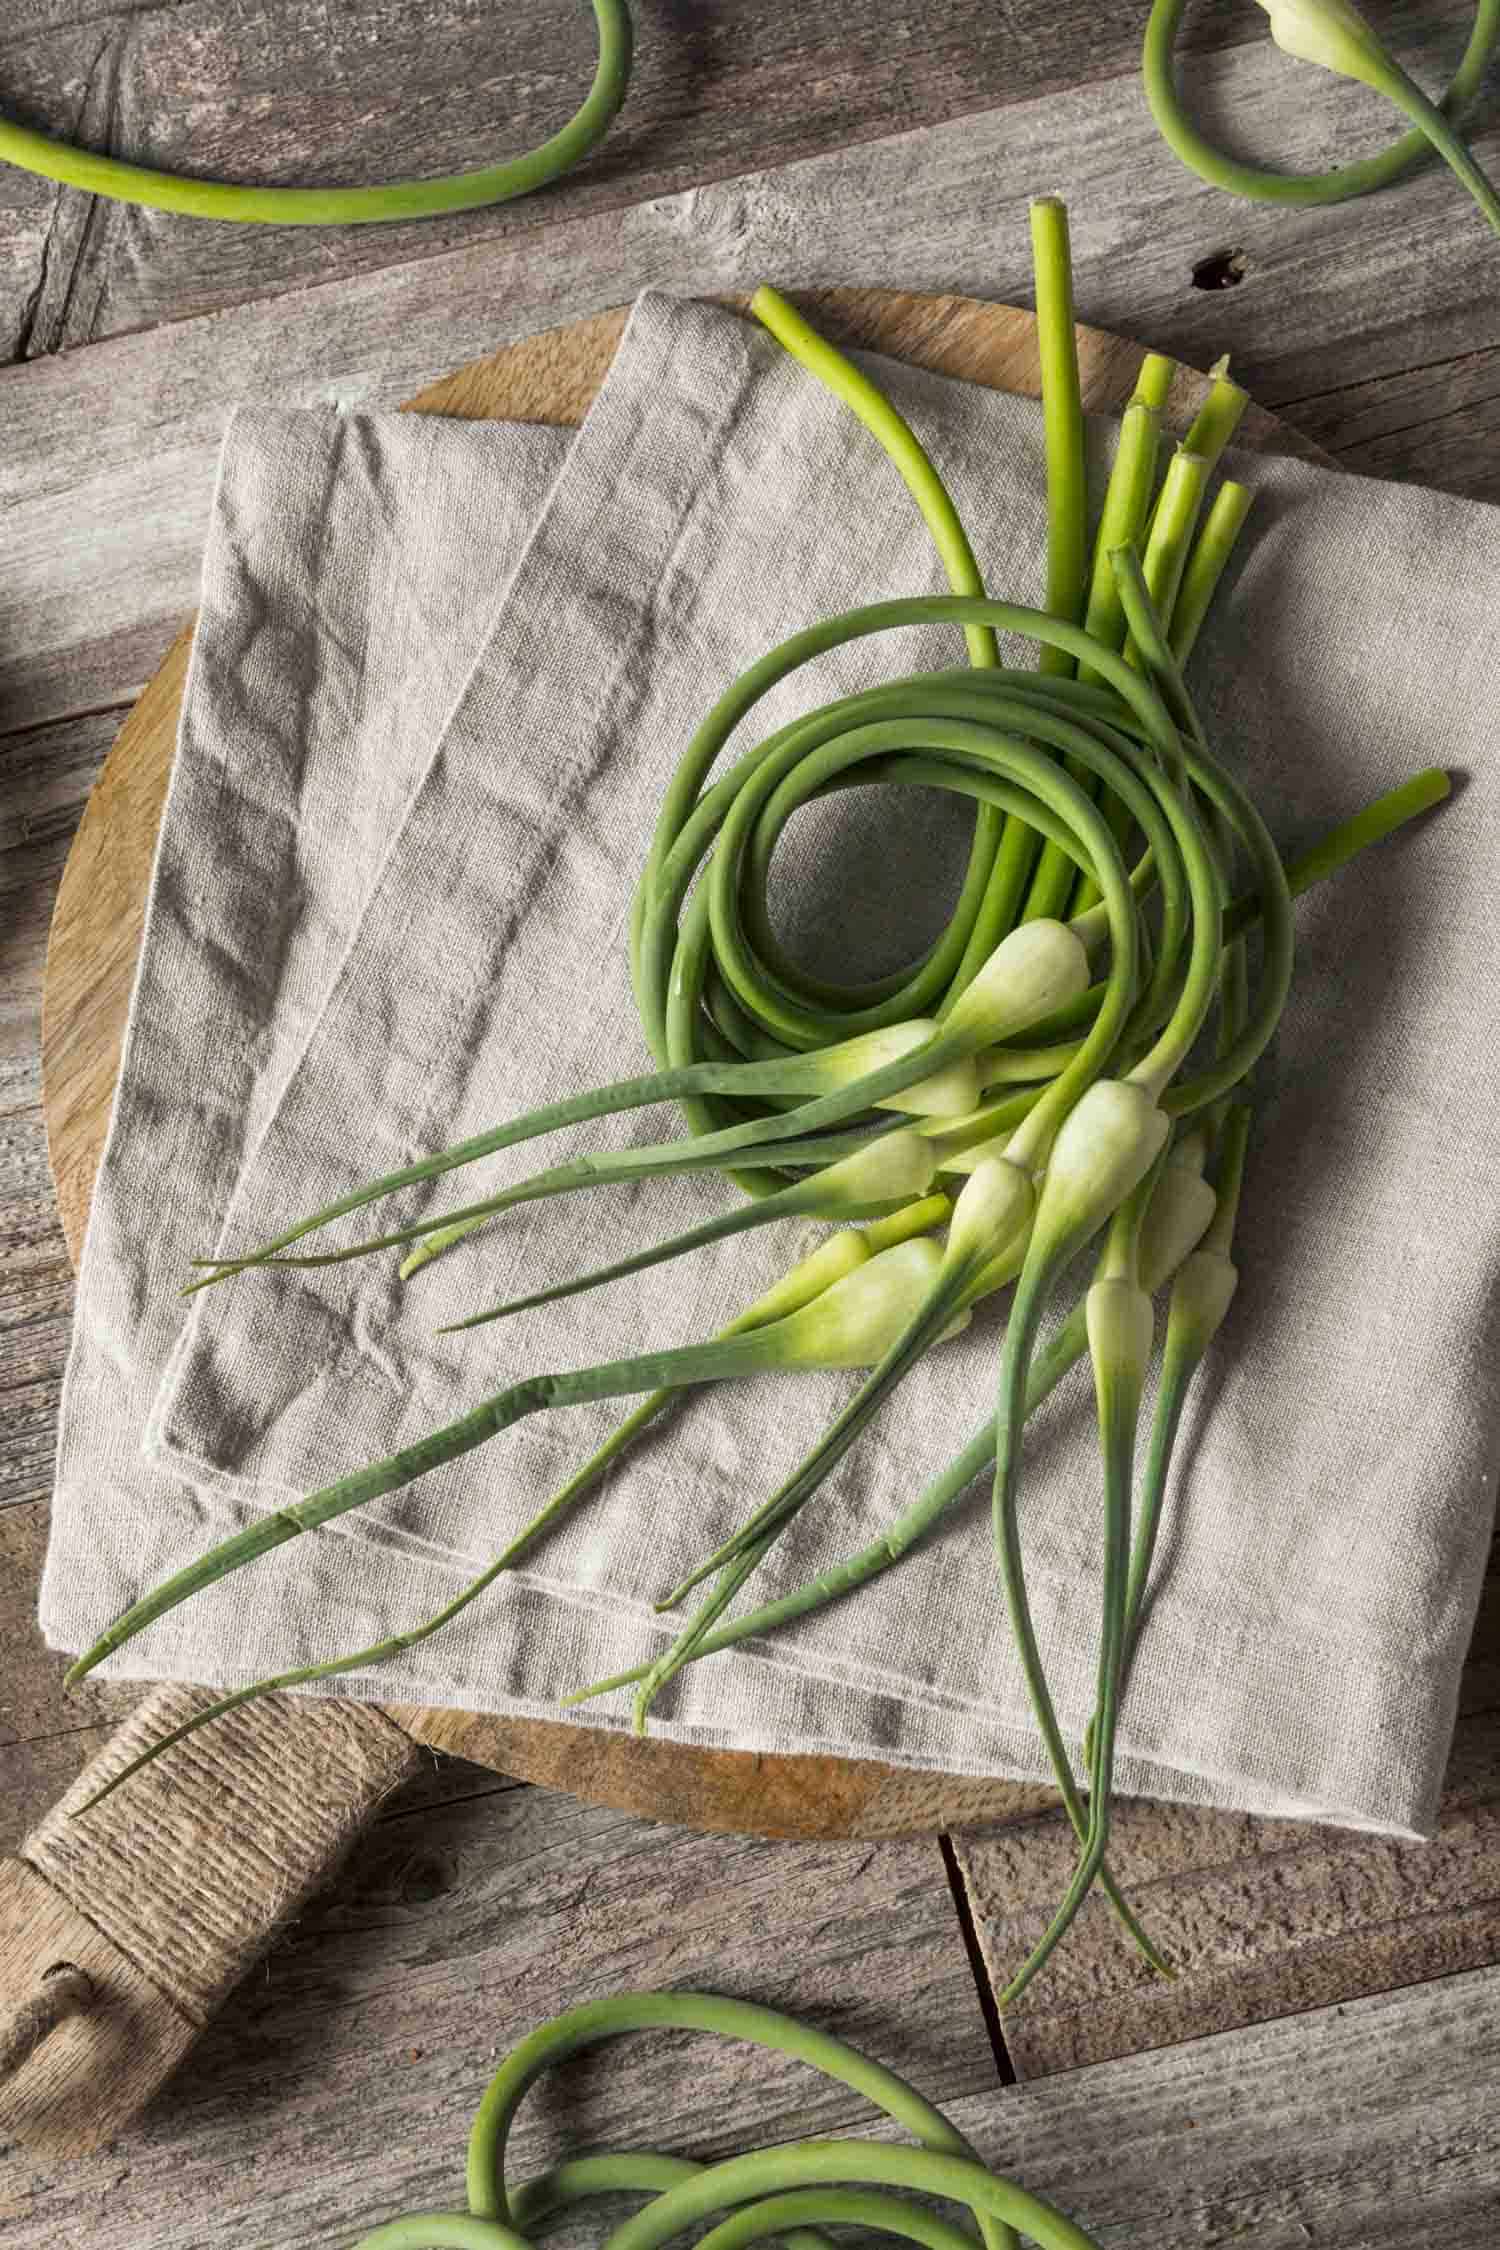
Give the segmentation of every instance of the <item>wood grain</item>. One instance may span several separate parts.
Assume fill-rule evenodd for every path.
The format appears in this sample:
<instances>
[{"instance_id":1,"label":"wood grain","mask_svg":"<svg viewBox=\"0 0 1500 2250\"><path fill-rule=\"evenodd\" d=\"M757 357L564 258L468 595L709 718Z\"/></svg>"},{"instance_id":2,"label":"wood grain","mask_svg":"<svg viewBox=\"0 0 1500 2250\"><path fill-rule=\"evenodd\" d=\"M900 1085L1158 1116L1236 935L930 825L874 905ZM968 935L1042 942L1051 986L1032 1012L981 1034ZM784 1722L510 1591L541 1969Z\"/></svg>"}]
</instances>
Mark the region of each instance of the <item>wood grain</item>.
<instances>
[{"instance_id":1,"label":"wood grain","mask_svg":"<svg viewBox=\"0 0 1500 2250\"><path fill-rule=\"evenodd\" d=\"M1061 3L1040 30L1013 7L920 15L877 0L789 16L772 0L725 0L710 11L645 0L691 71L653 85L650 129L537 203L435 229L324 237L153 222L113 227L90 201L0 170L0 358L108 335L114 341L0 373L5 564L0 581L0 847L0 1498L22 1502L0 1515L0 1819L52 1799L131 1689L63 1701L29 1619L69 1298L67 1266L46 1179L34 1045L46 901L87 776L133 696L190 606L221 425L239 396L384 405L500 340L616 302L647 281L705 290L767 274L794 287L840 277L993 294L1025 291L1024 195L1062 181L1075 205L1085 309L1205 360L1227 344L1261 390L1352 466L1500 498L1500 311L1483 242L1441 173L1340 213L1267 214L1203 190L1156 145L1133 82L1140 5ZM524 2029L501 1982L482 1979L493 1917L527 1913L527 1886L468 1913L462 1875L506 1785L469 1768L434 1767L395 1824L414 1839L442 1820L461 1877L422 1921L432 1870L360 1897L362 1920L314 1909L294 1991L282 1956L238 2002L127 2162L100 2158L67 2175L0 2155L0 2233L9 2244L199 2246L212 2230L294 2250L407 2204L450 2200L486 2041ZM1495 2139L1500 1978L1488 1971L1038 2080L959 2105L987 2151L1127 2245L1224 2242L1489 2250L1500 2186ZM389 79L380 52L347 56L330 17L297 1L11 1L0 24L0 107L171 148L195 99L224 158L360 174L431 121L420 40ZM1202 112L1296 165L1332 162L1383 137L1385 120L1363 96L1271 57L1257 12L1215 0L1190 11ZM1360 1907L1364 1842L1296 1834L1297 1884L1322 1915L1304 1970L1345 1945L1410 1963L1399 1922L1413 1904L1435 1974L1445 1925L1473 1929L1476 1898L1416 1869L1416 1898L1374 1884ZM540 103L479 5L417 0L472 63L444 84L436 130L468 162ZM1378 20L1434 79L1456 51L1469 7L1385 4ZM1212 1933L1195 1966L1262 1992L1265 2006L1306 2005L1260 1953L1215 1952ZM716 2073L708 2103L725 2138L757 2138L754 2071ZM813 1972L859 1987L864 1924L819 1926ZM569 1923L526 1989L533 2014L561 2003L577 1934ZM801 1923L779 1919L771 1883L753 1895L797 2005ZM717 1982L721 1933L701 1923L660 1973ZM1475 1646L1461 1749L1499 1693L1500 1649ZM1247 279L1233 292L1193 292L1192 264L1227 246L1245 251ZM513 16L587 43L582 0L521 0ZM1277 1852L1238 1861L1237 1914L1275 1901ZM268 63L260 103L239 104L226 82L242 30ZM1196 1896L1216 1878L1206 1850L1187 1840L1159 1872ZM652 2113L696 2133L668 2057L652 2069ZM390 15L391 0L347 0L338 15L355 39ZM961 1989L937 1979L905 2005L929 2026ZM1012 2026L1026 2069L1047 2069L1045 2025ZM320 2101L314 2079L333 2026L343 2093ZM578 1881L597 1851L594 1813L569 1838ZM603 1901L618 1938L640 1904L628 1885ZM250 2095L256 2165L228 2163ZM157 82L128 67L147 14ZM613 1956L595 1927L584 1962L604 1983ZM344 163L350 100L371 138ZM1096 1998L1104 2016L1132 2005L1105 1981Z\"/></svg>"},{"instance_id":2,"label":"wood grain","mask_svg":"<svg viewBox=\"0 0 1500 2250\"><path fill-rule=\"evenodd\" d=\"M106 204L17 175L0 186L17 200L17 239L0 255L5 297L25 311L8 339L15 357L33 357L129 330L487 242L527 245L558 224L937 124L1036 105L1084 84L1101 138L1128 120L1138 128L1116 158L1121 186L1152 141L1137 82L1142 10L1135 0L1060 0L1041 27L1023 10L968 0L914 13L887 0L836 0L799 12L772 0L721 0L712 8L636 0L638 63L629 101L608 140L581 169L538 198L442 220L344 231L221 227ZM7 100L31 121L169 168L257 181L371 181L483 164L532 145L571 113L592 71L595 30L586 0L519 0L502 17L470 0L344 0L335 15L292 0L178 0L174 7L106 7L90 1L23 13L0 47ZM1457 0L1385 6L1380 27L1417 70L1438 81L1462 48L1471 11ZM1379 107L1281 67L1279 104L1303 109L1325 141L1390 137ZM1201 55L1258 54L1265 27L1231 0L1193 8L1187 45ZM1244 118L1229 108L1253 146L1286 154L1284 119ZM1215 73L1196 63L1208 103L1226 106ZM1072 183L1065 157L1030 187Z\"/></svg>"},{"instance_id":3,"label":"wood grain","mask_svg":"<svg viewBox=\"0 0 1500 2250\"><path fill-rule=\"evenodd\" d=\"M34 357L134 327L373 270L463 244L536 235L555 223L879 136L1034 98L1075 82L1134 74L1141 18L1134 0L1060 0L1042 37L1020 12L968 0L914 14L885 0L828 0L816 10L790 11L778 0L719 0L713 8L636 0L637 62L630 100L606 143L585 166L539 198L445 220L344 231L221 227L111 207L18 174L0 178L0 214L14 198L15 237L0 241L0 294L26 315L10 329L8 356ZM501 15L470 0L344 0L335 14L289 0L188 0L147 8L80 0L14 0L0 38L0 81L8 107L35 123L170 169L262 182L371 181L478 166L535 144L576 107L593 69L595 26L586 0L517 0ZM1231 0L1193 10L1192 43L1225 47L1261 35ZM1422 40L1439 53L1462 43L1460 8L1396 8L1398 37L1436 13Z\"/></svg>"},{"instance_id":4,"label":"wood grain","mask_svg":"<svg viewBox=\"0 0 1500 2250\"><path fill-rule=\"evenodd\" d=\"M451 1766L412 1785L358 1847L336 1895L314 1905L219 2018L166 2096L127 2142L59 2170L17 2149L0 2152L0 2234L9 2250L186 2250L223 2238L270 2250L324 2250L401 2211L459 2202L464 2138L484 2082L510 2044L539 2019L579 1999L630 1985L709 1986L788 2006L868 2047L940 2101L987 2159L1090 2225L1111 2250L1203 2250L1241 2240L1267 2250L1492 2250L1500 2183L1500 1971L1483 1971L1015 2086L999 2087L929 1846L782 1846L682 1835ZM587 2061L531 2096L520 2115L514 2172L527 2177L569 2146L657 2146L706 2157L811 2133L869 2131L868 2112L821 2084L744 2050L666 2039L634 2043L609 2067ZM598 2244L599 2216L548 2234L559 2250Z\"/></svg>"},{"instance_id":5,"label":"wood grain","mask_svg":"<svg viewBox=\"0 0 1500 2250\"><path fill-rule=\"evenodd\" d=\"M994 2085L995 2066L936 1844L775 1846L636 1821L547 1792L501 1788L460 1766L395 1802L357 1848L336 1893L311 1907L229 2004L178 2080L122 2149L57 2168L17 2150L0 2157L0 2235L9 2250L201 2250L206 2240L240 2238L260 2249L346 2242L398 2208L455 2202L468 2122L501 2051L539 2019L588 1997L652 1985L706 1986L793 2008L909 2072L933 2097L949 2101ZM748 2050L664 2037L633 2043L625 2066L585 2062L530 2099L520 2115L516 2164L531 2173L570 2145L693 2145L708 2154L750 2140L843 2130L861 2111L843 2090Z\"/></svg>"},{"instance_id":6,"label":"wood grain","mask_svg":"<svg viewBox=\"0 0 1500 2250\"><path fill-rule=\"evenodd\" d=\"M1002 2017L1005 2044L1019 2075L1029 2078L1500 1962L1500 1550L1498 1545L1478 1618L1435 1842L1412 1843L1310 1825L1140 1802L1121 1803L1112 1826L1110 1862L1130 1899L1179 1972L1173 1984L1152 1976L1125 1945L1103 1902L1090 1902L1044 1975ZM955 1853L978 1941L993 1985L998 1991L1044 1930L1077 1855L1070 1829L1051 1811L988 1836L955 1838Z\"/></svg>"},{"instance_id":7,"label":"wood grain","mask_svg":"<svg viewBox=\"0 0 1500 2250\"><path fill-rule=\"evenodd\" d=\"M57 1404L72 1301L71 1273L48 1168L40 1105L41 1081L38 1041L46 934L56 887L83 801L119 723L117 714L95 717L0 739L0 1433L0 1505L34 1499L50 1486ZM4 1739L7 1700L0 1695L0 1740ZM8 1661L11 1646L0 1640L0 1671Z\"/></svg>"},{"instance_id":8,"label":"wood grain","mask_svg":"<svg viewBox=\"0 0 1500 2250\"><path fill-rule=\"evenodd\" d=\"M8 443L0 457L8 545L0 586L0 731L128 700L150 675L193 597L217 450L227 415L239 400L387 405L502 342L618 303L646 284L713 292L770 278L794 289L841 281L1025 300L1030 284L1025 202L1034 189L1065 182L1074 214L1080 306L1091 320L1207 364L1227 349L1255 393L1272 406L1316 395L1325 401L1319 438L1339 447L1338 392L1430 369L1438 418L1424 441L1415 411L1398 465L1420 477L1430 452L1456 490L1494 491L1500 399L1479 404L1457 459L1444 439L1442 367L1500 344L1490 239L1441 170L1425 172L1390 195L1313 213L1239 204L1202 186L1158 142L1133 74L848 145L834 132L821 152L776 170L745 171L595 213L544 196L547 226L480 235L367 271L354 264L355 237L320 243L323 263L299 274L294 319L275 296L189 319L163 244L144 243L111 275L111 302L139 281L164 293L139 321L170 311L170 325L0 371ZM1262 38L1196 59L1192 84L1206 115L1232 114L1247 138L1303 169L1345 158L1386 131L1378 102L1288 62ZM1229 242L1246 252L1247 276L1239 288L1207 293L1191 285L1195 263ZM1444 6L1410 50L1441 67L1459 18ZM202 226L192 232L215 272L244 236ZM1078 29L1079 76L1088 76L1089 38ZM1009 69L1021 35L1007 34L1002 58ZM1478 136L1483 156L1500 146L1493 129Z\"/></svg>"}]
</instances>

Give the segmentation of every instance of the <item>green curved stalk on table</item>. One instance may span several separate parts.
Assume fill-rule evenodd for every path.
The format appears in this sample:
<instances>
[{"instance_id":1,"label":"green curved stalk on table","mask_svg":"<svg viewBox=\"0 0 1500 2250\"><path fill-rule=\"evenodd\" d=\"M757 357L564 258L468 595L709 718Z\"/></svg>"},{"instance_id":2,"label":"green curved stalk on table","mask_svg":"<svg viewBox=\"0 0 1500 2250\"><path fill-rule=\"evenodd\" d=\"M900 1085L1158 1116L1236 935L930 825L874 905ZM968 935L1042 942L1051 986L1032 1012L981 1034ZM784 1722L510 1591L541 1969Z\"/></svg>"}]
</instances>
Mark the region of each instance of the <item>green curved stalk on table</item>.
<instances>
[{"instance_id":1,"label":"green curved stalk on table","mask_svg":"<svg viewBox=\"0 0 1500 2250\"><path fill-rule=\"evenodd\" d=\"M525 2192L511 2200L505 2181L505 2156L516 2113L528 2090L542 2074L582 2050L635 2031L666 2028L704 2032L760 2046L797 2060L861 2096L914 2137L928 2153L977 2166L972 2146L944 2115L893 2072L845 2044L780 2013L742 2001L691 1993L625 1994L579 2007L537 2029L513 2051L493 2078L476 2115L469 2142L466 2176L471 2211L507 2222L522 2215ZM999 2225L984 2229L989 2242L1009 2245L1014 2239L1002 2216ZM686 2180L701 2192L711 2167L694 2167ZM550 2185L540 2193L556 2196Z\"/></svg>"},{"instance_id":2,"label":"green curved stalk on table","mask_svg":"<svg viewBox=\"0 0 1500 2250\"><path fill-rule=\"evenodd\" d=\"M1351 199L1393 184L1435 151L1466 187L1493 229L1500 233L1500 199L1453 126L1452 119L1475 94L1500 37L1500 0L1480 0L1463 58L1440 103L1434 103L1396 62L1347 0L1259 0L1272 20L1273 36L1286 51L1370 86L1412 118L1413 128L1380 154L1320 174L1298 175L1244 162L1216 147L1188 118L1175 83L1174 52L1187 0L1154 0L1145 37L1142 66L1145 93L1160 132L1183 163L1211 184L1247 198L1305 208Z\"/></svg>"},{"instance_id":3,"label":"green curved stalk on table","mask_svg":"<svg viewBox=\"0 0 1500 2250\"><path fill-rule=\"evenodd\" d=\"M685 2230L715 2250L743 2250L774 2235L794 2250L829 2250L815 2227L844 2223L922 2245L924 2250L974 2250L974 2236L925 2206L932 2200L952 2202L973 2215L986 2250L1019 2250L1022 2236L1040 2250L1097 2250L1099 2245L1055 2208L984 2166L967 2137L904 2079L858 2050L779 2011L736 1999L695 1992L627 1992L580 2006L538 2027L512 2051L491 2080L471 2127L466 2164L466 2211L417 2212L374 2228L352 2250L528 2250L533 2237L554 2219L599 2196L646 2195L652 2200L608 2234L604 2250L649 2250ZM860 2097L911 2137L916 2147L854 2139L795 2142L709 2164L637 2149L569 2158L518 2188L506 2181L506 2159L515 2116L529 2089L544 2073L588 2049L643 2031L693 2032L749 2044L803 2065ZM893 2187L924 2198L919 2203L872 2191ZM701 2236L698 2222L728 2213Z\"/></svg>"},{"instance_id":4,"label":"green curved stalk on table","mask_svg":"<svg viewBox=\"0 0 1500 2250\"><path fill-rule=\"evenodd\" d=\"M209 220L296 226L350 225L409 220L465 211L530 194L580 163L602 139L625 100L631 73L634 34L627 0L592 0L598 33L598 60L589 92L571 120L535 149L500 163L434 179L345 187L287 187L234 184L176 175L71 145L0 118L0 160L55 182L116 201Z\"/></svg>"}]
</instances>

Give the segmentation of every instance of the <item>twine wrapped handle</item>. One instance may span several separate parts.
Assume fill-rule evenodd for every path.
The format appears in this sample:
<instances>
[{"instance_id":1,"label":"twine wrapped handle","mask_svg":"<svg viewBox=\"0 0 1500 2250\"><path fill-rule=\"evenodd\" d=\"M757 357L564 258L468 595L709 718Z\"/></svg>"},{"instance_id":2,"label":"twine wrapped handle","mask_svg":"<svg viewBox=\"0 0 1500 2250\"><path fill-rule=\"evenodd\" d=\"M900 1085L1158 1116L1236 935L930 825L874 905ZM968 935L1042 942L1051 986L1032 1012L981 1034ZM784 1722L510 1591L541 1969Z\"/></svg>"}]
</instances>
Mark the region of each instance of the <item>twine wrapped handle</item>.
<instances>
[{"instance_id":1,"label":"twine wrapped handle","mask_svg":"<svg viewBox=\"0 0 1500 2250\"><path fill-rule=\"evenodd\" d=\"M145 1696L63 1798L0 1864L0 2137L66 2159L123 2131L178 2067L225 1996L324 1882L390 1791L416 1770L420 1755L412 1738L374 1706L348 1702L279 1701L235 1714L208 1753L196 1735L89 1812L80 1809L151 1742L171 1733L212 1697L202 1689L167 1685Z\"/></svg>"},{"instance_id":2,"label":"twine wrapped handle","mask_svg":"<svg viewBox=\"0 0 1500 2250\"><path fill-rule=\"evenodd\" d=\"M31 1993L0 2018L0 2080L11 2076L27 2062L50 2033L68 2017L85 2011L94 2003L94 1985L87 1973L71 1962L58 1961L45 1968Z\"/></svg>"}]
</instances>

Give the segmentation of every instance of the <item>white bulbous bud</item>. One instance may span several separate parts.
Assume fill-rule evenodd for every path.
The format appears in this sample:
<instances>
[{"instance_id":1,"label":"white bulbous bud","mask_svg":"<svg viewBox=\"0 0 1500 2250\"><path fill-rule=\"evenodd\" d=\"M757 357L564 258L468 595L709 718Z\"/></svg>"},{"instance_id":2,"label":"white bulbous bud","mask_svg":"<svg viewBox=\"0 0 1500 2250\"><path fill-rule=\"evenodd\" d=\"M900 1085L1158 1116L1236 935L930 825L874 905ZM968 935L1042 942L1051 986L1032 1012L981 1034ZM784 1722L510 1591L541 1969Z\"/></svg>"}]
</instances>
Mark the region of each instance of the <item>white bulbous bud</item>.
<instances>
[{"instance_id":1,"label":"white bulbous bud","mask_svg":"<svg viewBox=\"0 0 1500 2250\"><path fill-rule=\"evenodd\" d=\"M1169 1345L1180 1345L1200 1357L1225 1319L1237 1287L1238 1269L1221 1251L1195 1250L1184 1262L1175 1279L1170 1301L1168 1331Z\"/></svg>"},{"instance_id":2,"label":"white bulbous bud","mask_svg":"<svg viewBox=\"0 0 1500 2250\"><path fill-rule=\"evenodd\" d=\"M888 1201L902 1201L925 1196L937 1169L932 1143L913 1130L898 1130L884 1134L810 1178L806 1184L821 1208L831 1210Z\"/></svg>"},{"instance_id":3,"label":"white bulbous bud","mask_svg":"<svg viewBox=\"0 0 1500 2250\"><path fill-rule=\"evenodd\" d=\"M1046 918L1020 925L1001 942L949 1012L945 1029L974 1040L976 1047L992 1045L1040 1021L1087 990L1090 978L1087 950L1066 924Z\"/></svg>"},{"instance_id":4,"label":"white bulbous bud","mask_svg":"<svg viewBox=\"0 0 1500 2250\"><path fill-rule=\"evenodd\" d=\"M1143 1384L1150 1359L1154 1328L1151 1298L1144 1288L1120 1276L1094 1282L1086 1297L1086 1320L1091 1360L1098 1376L1129 1383L1138 1392Z\"/></svg>"},{"instance_id":5,"label":"white bulbous bud","mask_svg":"<svg viewBox=\"0 0 1500 2250\"><path fill-rule=\"evenodd\" d=\"M1273 40L1286 54L1379 88L1392 68L1391 59L1367 21L1348 0L1258 0L1269 17Z\"/></svg>"},{"instance_id":6,"label":"white bulbous bud","mask_svg":"<svg viewBox=\"0 0 1500 2250\"><path fill-rule=\"evenodd\" d=\"M948 1240L949 1258L998 1259L1029 1226L1035 1210L1035 1190L1027 1172L1003 1156L992 1154L974 1168L955 1202Z\"/></svg>"},{"instance_id":7,"label":"white bulbous bud","mask_svg":"<svg viewBox=\"0 0 1500 2250\"><path fill-rule=\"evenodd\" d=\"M1139 1246L1139 1268L1144 1287L1154 1292L1172 1277L1202 1238L1214 1216L1217 1200L1213 1188L1197 1171L1184 1164L1169 1162L1156 1184L1142 1224Z\"/></svg>"},{"instance_id":8,"label":"white bulbous bud","mask_svg":"<svg viewBox=\"0 0 1500 2250\"><path fill-rule=\"evenodd\" d=\"M1067 1242L1081 1243L1106 1220L1143 1177L1159 1153L1170 1129L1170 1121L1146 1090L1126 1080L1098 1080L1082 1096L1058 1132L1047 1167L1037 1213L1036 1234L1049 1247Z\"/></svg>"},{"instance_id":9,"label":"white bulbous bud","mask_svg":"<svg viewBox=\"0 0 1500 2250\"><path fill-rule=\"evenodd\" d=\"M978 1073L971 1058L960 1058L913 1085L878 1101L871 1106L915 1116L958 1118L967 1114L977 1105L980 1089Z\"/></svg>"},{"instance_id":10,"label":"white bulbous bud","mask_svg":"<svg viewBox=\"0 0 1500 2250\"><path fill-rule=\"evenodd\" d=\"M842 1091L847 1086L910 1055L940 1035L942 1027L930 1018L914 1018L845 1040L807 1059L807 1085L811 1092ZM978 1099L978 1080L972 1062L965 1058L942 1068L927 1077L871 1105L914 1115L961 1116L974 1107Z\"/></svg>"},{"instance_id":11,"label":"white bulbous bud","mask_svg":"<svg viewBox=\"0 0 1500 2250\"><path fill-rule=\"evenodd\" d=\"M868 1261L872 1253L862 1233L846 1229L821 1241L755 1301L737 1324L747 1327L765 1325L791 1315Z\"/></svg>"},{"instance_id":12,"label":"white bulbous bud","mask_svg":"<svg viewBox=\"0 0 1500 2250\"><path fill-rule=\"evenodd\" d=\"M943 1265L942 1251L930 1237L918 1237L878 1253L803 1308L784 1324L785 1355L782 1364L824 1368L858 1368L876 1364L896 1341L929 1297Z\"/></svg>"}]
</instances>

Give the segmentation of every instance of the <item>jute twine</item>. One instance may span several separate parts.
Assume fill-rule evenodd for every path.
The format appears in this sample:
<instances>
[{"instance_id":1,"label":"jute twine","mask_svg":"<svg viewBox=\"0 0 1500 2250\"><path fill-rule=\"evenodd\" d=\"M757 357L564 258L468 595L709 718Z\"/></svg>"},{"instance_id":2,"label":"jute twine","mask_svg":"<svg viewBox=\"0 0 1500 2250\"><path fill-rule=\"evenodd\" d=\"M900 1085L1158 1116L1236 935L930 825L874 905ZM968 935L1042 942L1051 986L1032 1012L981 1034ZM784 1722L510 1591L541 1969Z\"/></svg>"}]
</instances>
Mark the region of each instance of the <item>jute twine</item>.
<instances>
[{"instance_id":1,"label":"jute twine","mask_svg":"<svg viewBox=\"0 0 1500 2250\"><path fill-rule=\"evenodd\" d=\"M22 1857L199 2026L334 1868L383 1797L411 1773L416 1754L410 1740L375 1708L352 1703L275 1697L246 1707L178 1745L86 1814L76 1809L145 1747L210 1700L201 1689L172 1688L150 1696L22 1847Z\"/></svg>"}]
</instances>

